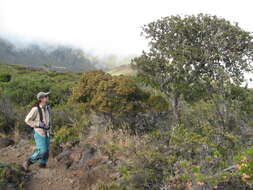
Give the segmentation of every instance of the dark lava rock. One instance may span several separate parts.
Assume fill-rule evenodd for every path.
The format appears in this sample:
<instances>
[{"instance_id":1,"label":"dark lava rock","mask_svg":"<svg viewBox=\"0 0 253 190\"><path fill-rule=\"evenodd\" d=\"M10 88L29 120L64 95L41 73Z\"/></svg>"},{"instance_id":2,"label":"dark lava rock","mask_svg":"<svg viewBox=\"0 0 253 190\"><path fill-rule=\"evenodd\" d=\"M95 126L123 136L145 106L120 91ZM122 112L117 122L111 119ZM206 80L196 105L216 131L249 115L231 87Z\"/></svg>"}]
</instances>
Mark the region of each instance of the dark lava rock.
<instances>
[{"instance_id":1,"label":"dark lava rock","mask_svg":"<svg viewBox=\"0 0 253 190\"><path fill-rule=\"evenodd\" d=\"M14 145L16 143L12 140L7 138L0 137L0 148L4 148L11 145Z\"/></svg>"}]
</instances>

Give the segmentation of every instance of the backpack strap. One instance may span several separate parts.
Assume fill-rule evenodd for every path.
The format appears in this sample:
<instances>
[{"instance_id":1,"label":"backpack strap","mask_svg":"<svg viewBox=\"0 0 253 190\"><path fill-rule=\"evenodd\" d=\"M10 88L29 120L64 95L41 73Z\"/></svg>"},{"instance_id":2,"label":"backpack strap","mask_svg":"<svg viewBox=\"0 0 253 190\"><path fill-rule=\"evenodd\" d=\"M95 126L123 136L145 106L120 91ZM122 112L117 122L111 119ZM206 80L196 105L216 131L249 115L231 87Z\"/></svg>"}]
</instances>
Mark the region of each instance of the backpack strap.
<instances>
[{"instance_id":1,"label":"backpack strap","mask_svg":"<svg viewBox=\"0 0 253 190\"><path fill-rule=\"evenodd\" d=\"M39 114L40 121L43 122L43 116L41 107L38 105L37 106Z\"/></svg>"},{"instance_id":2,"label":"backpack strap","mask_svg":"<svg viewBox=\"0 0 253 190\"><path fill-rule=\"evenodd\" d=\"M50 105L47 105L46 108L49 114L49 127L53 126L52 125L51 113L51 109Z\"/></svg>"}]
</instances>

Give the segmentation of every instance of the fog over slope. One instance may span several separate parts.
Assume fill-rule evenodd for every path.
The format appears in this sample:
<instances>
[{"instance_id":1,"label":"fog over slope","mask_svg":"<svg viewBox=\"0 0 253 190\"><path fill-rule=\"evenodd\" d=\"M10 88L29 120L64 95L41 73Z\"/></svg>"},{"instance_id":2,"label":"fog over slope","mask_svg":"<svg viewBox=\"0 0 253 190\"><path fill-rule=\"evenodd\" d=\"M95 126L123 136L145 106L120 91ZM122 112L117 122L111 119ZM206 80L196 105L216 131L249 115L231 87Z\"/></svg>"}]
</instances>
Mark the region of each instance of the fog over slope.
<instances>
[{"instance_id":1,"label":"fog over slope","mask_svg":"<svg viewBox=\"0 0 253 190\"><path fill-rule=\"evenodd\" d=\"M114 55L102 56L104 57L95 56L94 54L85 52L81 49L65 45L50 45L36 42L32 43L19 42L15 43L15 40L8 40L0 36L0 63L27 66L25 67L42 68L49 70L70 71L77 72L81 72L96 69L105 69L112 68L119 65L126 64L130 62L130 58L125 58L118 57Z\"/></svg>"}]
</instances>

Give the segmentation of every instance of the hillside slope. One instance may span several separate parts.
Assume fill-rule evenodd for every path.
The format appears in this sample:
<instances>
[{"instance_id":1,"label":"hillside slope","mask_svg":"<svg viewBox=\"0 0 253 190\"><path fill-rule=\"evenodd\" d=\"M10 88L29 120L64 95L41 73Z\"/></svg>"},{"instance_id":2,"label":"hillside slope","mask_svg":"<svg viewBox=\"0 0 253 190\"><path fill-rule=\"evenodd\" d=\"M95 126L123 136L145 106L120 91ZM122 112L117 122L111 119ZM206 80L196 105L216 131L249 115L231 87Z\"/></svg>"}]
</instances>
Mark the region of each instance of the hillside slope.
<instances>
[{"instance_id":1,"label":"hillside slope","mask_svg":"<svg viewBox=\"0 0 253 190\"><path fill-rule=\"evenodd\" d=\"M45 68L48 70L53 70L68 71L79 72L91 70L95 69L95 63L89 57L85 55L83 51L79 49L75 49L70 47L64 46L52 47L50 46L41 48L39 45L31 45L25 48L16 48L15 45L6 40L0 38L0 57L1 63L9 64L27 66L25 67L41 68Z\"/></svg>"},{"instance_id":2,"label":"hillside slope","mask_svg":"<svg viewBox=\"0 0 253 190\"><path fill-rule=\"evenodd\" d=\"M137 69L133 66L129 64L125 65L122 65L118 67L116 67L108 71L108 73L115 76L120 75L135 76L137 73Z\"/></svg>"},{"instance_id":3,"label":"hillside slope","mask_svg":"<svg viewBox=\"0 0 253 190\"><path fill-rule=\"evenodd\" d=\"M50 158L48 168L44 169L39 169L37 165L33 165L30 169L26 176L26 180L24 185L24 189L31 190L56 190L54 189L62 190L66 189L79 190L79 176L80 170L68 170L62 167L57 167L57 163L54 159ZM22 140L18 145L14 146L9 146L5 148L0 151L1 158L1 162L7 164L15 164L21 166L24 161L35 148L34 146L29 144L27 140Z\"/></svg>"}]
</instances>

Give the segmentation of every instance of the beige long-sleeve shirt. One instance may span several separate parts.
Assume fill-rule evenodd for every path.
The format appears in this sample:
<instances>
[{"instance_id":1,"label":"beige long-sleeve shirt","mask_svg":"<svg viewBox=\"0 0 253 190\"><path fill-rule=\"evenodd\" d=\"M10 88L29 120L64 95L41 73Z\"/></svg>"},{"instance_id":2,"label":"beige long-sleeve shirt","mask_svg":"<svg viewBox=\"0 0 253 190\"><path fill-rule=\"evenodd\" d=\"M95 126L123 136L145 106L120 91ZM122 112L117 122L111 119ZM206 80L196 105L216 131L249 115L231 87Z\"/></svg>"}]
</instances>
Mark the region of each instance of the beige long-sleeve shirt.
<instances>
[{"instance_id":1,"label":"beige long-sleeve shirt","mask_svg":"<svg viewBox=\"0 0 253 190\"><path fill-rule=\"evenodd\" d=\"M36 106L32 108L28 114L25 119L25 121L30 127L34 128L34 130L38 133L43 136L46 136L46 133L44 129L38 128L40 124L40 118L38 109ZM49 127L50 123L50 117L49 108L45 106L44 109L42 106L41 108L43 117L43 121L46 125L46 127Z\"/></svg>"}]
</instances>

